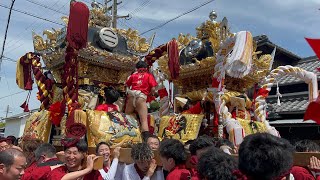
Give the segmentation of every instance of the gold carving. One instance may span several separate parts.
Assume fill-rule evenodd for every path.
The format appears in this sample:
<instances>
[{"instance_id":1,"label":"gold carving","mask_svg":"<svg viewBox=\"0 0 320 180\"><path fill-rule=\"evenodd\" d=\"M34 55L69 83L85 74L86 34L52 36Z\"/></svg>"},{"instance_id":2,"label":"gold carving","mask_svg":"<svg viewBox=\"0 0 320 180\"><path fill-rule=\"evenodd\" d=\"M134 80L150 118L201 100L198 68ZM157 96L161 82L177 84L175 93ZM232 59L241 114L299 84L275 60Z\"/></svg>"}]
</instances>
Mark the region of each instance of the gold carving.
<instances>
[{"instance_id":1,"label":"gold carving","mask_svg":"<svg viewBox=\"0 0 320 180\"><path fill-rule=\"evenodd\" d=\"M179 50L180 50L184 47L188 45L191 40L196 39L196 38L192 36L188 33L189 34L185 35L181 33L180 33L178 37L178 40L177 40L179 44Z\"/></svg>"},{"instance_id":2,"label":"gold carving","mask_svg":"<svg viewBox=\"0 0 320 180\"><path fill-rule=\"evenodd\" d=\"M149 43L147 43L145 38L140 37L137 30L132 30L130 27L128 30L118 29L116 29L117 32L123 36L127 38L127 44L128 48L134 51L138 52L143 53L147 52L150 46Z\"/></svg>"},{"instance_id":3,"label":"gold carving","mask_svg":"<svg viewBox=\"0 0 320 180\"><path fill-rule=\"evenodd\" d=\"M62 16L61 19L64 23L66 27L68 24L68 22L69 20L67 16Z\"/></svg>"},{"instance_id":4,"label":"gold carving","mask_svg":"<svg viewBox=\"0 0 320 180\"><path fill-rule=\"evenodd\" d=\"M34 31L32 34L33 38L33 42L35 50L38 51L42 51L51 48L55 48L57 45L57 40L58 36L62 34L62 33L61 29L56 29L52 28L52 32L51 30L45 30L43 31L43 35L46 35L47 38L45 40L39 35L37 35Z\"/></svg>"},{"instance_id":5,"label":"gold carving","mask_svg":"<svg viewBox=\"0 0 320 180\"><path fill-rule=\"evenodd\" d=\"M106 9L104 8L92 8L90 11L90 15L89 26L96 27L110 27L112 18L111 17L106 15Z\"/></svg>"},{"instance_id":6,"label":"gold carving","mask_svg":"<svg viewBox=\"0 0 320 180\"><path fill-rule=\"evenodd\" d=\"M228 27L222 26L221 27L221 22L215 22L207 20L207 21L200 26L201 27L196 28L197 32L197 38L200 39L207 39L211 42L214 52L216 52L218 51L220 47L220 43L226 39L228 37L233 36L229 29L224 29Z\"/></svg>"}]
</instances>

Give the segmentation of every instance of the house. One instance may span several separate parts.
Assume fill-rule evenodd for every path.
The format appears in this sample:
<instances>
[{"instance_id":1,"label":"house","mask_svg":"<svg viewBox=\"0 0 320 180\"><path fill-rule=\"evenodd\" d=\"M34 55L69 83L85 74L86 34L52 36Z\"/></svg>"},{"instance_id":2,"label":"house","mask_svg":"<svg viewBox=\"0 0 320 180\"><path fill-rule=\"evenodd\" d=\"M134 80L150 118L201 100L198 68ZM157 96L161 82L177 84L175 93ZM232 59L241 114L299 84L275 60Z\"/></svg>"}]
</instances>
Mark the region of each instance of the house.
<instances>
[{"instance_id":1,"label":"house","mask_svg":"<svg viewBox=\"0 0 320 180\"><path fill-rule=\"evenodd\" d=\"M276 86L275 84L272 88L267 99L270 108L268 117L269 123L279 131L281 136L293 142L297 140L306 139L320 141L320 126L311 120L303 121L303 117L306 109L309 103L308 94L308 84L297 78L289 74L278 79L279 90L281 94L280 105L277 105ZM301 68L308 71L316 73L318 78L318 88L319 86L320 74L316 68L320 66L320 60L315 56L301 58L298 56L283 48L276 45L269 40L267 36L264 35L255 37L257 44L257 50L264 52L262 54L271 53L275 46L277 50L273 66L275 68L281 65L290 65Z\"/></svg>"},{"instance_id":2,"label":"house","mask_svg":"<svg viewBox=\"0 0 320 180\"><path fill-rule=\"evenodd\" d=\"M3 119L6 123L4 134L5 137L12 135L16 137L21 137L23 134L26 122L26 121L30 116L33 112L38 111L38 109L27 112L25 112L8 117Z\"/></svg>"}]
</instances>

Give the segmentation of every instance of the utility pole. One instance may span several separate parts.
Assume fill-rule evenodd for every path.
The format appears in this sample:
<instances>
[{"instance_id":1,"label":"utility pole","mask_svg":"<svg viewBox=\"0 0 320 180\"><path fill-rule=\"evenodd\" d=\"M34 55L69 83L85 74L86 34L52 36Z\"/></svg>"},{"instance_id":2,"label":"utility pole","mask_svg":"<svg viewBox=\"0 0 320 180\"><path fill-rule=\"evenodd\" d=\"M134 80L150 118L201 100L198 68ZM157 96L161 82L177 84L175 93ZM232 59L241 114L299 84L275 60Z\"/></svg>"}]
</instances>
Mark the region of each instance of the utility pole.
<instances>
[{"instance_id":1,"label":"utility pole","mask_svg":"<svg viewBox=\"0 0 320 180\"><path fill-rule=\"evenodd\" d=\"M9 109L9 105L7 105L6 114L6 119L8 117Z\"/></svg>"},{"instance_id":2,"label":"utility pole","mask_svg":"<svg viewBox=\"0 0 320 180\"><path fill-rule=\"evenodd\" d=\"M115 28L117 27L117 7L118 3L117 5L117 0L113 0L112 11L112 27Z\"/></svg>"},{"instance_id":3,"label":"utility pole","mask_svg":"<svg viewBox=\"0 0 320 180\"><path fill-rule=\"evenodd\" d=\"M117 0L113 0L112 11L112 26L113 28L117 28L117 19L122 18L129 18L129 14L125 16L118 16L117 13L117 6L123 2L121 0L118 4ZM110 0L105 0L105 6L108 10L107 6L108 2L112 1Z\"/></svg>"}]
</instances>

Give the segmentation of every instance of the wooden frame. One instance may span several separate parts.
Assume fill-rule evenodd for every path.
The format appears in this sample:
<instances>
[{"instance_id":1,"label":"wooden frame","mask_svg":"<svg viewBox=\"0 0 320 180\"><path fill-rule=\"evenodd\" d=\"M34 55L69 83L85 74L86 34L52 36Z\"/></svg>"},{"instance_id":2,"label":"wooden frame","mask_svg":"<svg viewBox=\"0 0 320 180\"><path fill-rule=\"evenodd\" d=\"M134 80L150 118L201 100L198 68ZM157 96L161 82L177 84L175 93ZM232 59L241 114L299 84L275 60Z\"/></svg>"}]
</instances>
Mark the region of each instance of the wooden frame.
<instances>
[{"instance_id":1,"label":"wooden frame","mask_svg":"<svg viewBox=\"0 0 320 180\"><path fill-rule=\"evenodd\" d=\"M320 153L302 152L298 152L294 153L294 160L293 164L294 166L298 166L307 167L310 163L310 158L313 156L319 159L320 159ZM131 148L121 148L120 153L119 161L124 163L129 164L133 163L133 161L131 157ZM103 165L103 157L101 156L95 161L94 166L94 168L95 170L102 169ZM159 151L154 151L154 157L156 161L159 166L162 166L162 163L161 163ZM95 148L89 148L88 154L95 154ZM57 154L58 157L62 162L64 157L59 154ZM190 154L188 154L187 166L191 166L189 164ZM233 157L238 158L238 157L237 153L236 155L232 155ZM113 149L111 149L111 152L113 152Z\"/></svg>"}]
</instances>

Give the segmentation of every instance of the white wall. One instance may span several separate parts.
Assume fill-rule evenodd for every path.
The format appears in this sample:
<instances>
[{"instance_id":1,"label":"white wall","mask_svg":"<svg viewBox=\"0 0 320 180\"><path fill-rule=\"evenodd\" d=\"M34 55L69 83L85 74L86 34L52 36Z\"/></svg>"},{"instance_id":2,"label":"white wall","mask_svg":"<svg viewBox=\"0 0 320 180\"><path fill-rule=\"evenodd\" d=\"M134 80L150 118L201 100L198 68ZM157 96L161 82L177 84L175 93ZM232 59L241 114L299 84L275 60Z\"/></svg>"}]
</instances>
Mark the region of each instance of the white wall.
<instances>
[{"instance_id":1,"label":"white wall","mask_svg":"<svg viewBox=\"0 0 320 180\"><path fill-rule=\"evenodd\" d=\"M26 117L12 119L8 119L6 122L5 131L5 137L12 135L16 137L21 137L23 134L26 121L26 119L30 116L24 116Z\"/></svg>"}]
</instances>

